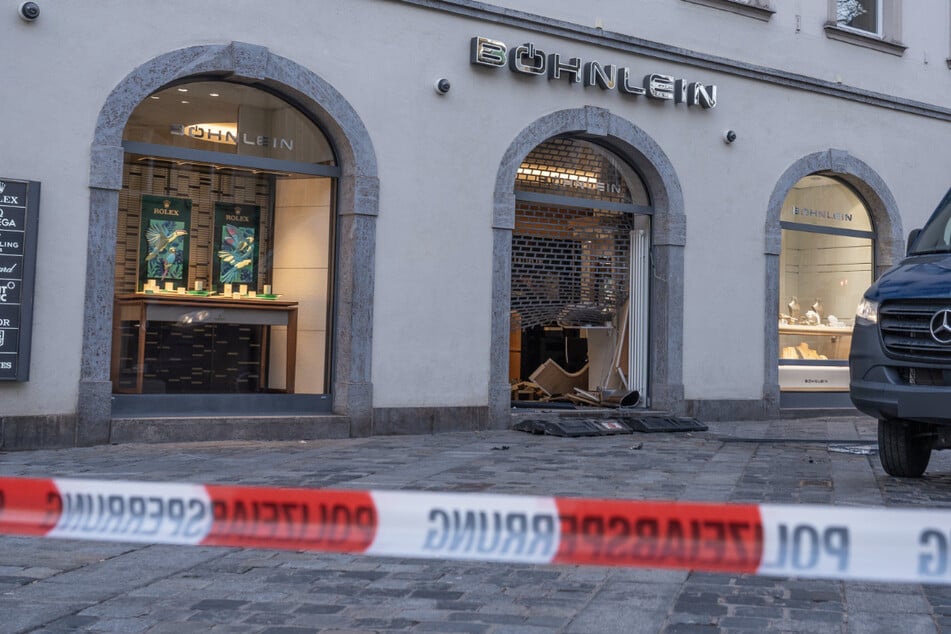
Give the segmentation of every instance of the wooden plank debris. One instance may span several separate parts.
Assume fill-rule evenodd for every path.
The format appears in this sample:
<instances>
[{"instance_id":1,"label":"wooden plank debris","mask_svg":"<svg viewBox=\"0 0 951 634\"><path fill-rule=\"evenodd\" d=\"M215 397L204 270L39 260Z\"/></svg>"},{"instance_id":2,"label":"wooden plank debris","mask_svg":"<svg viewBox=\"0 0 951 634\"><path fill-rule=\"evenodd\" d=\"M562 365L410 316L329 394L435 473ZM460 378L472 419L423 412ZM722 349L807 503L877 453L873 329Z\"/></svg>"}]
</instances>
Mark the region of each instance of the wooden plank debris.
<instances>
[{"instance_id":1,"label":"wooden plank debris","mask_svg":"<svg viewBox=\"0 0 951 634\"><path fill-rule=\"evenodd\" d=\"M530 380L539 386L546 394L550 396L571 394L575 388L586 388L588 383L588 365L574 373L568 372L552 359L548 359L529 376Z\"/></svg>"}]
</instances>

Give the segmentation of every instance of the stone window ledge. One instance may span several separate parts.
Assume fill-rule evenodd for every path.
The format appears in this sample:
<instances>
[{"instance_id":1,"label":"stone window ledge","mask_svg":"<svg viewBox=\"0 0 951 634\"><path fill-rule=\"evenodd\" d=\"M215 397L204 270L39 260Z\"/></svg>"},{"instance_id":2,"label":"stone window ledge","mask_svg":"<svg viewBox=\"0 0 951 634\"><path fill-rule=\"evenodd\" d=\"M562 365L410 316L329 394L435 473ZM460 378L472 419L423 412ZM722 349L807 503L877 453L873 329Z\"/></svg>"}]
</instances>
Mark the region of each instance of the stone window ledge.
<instances>
[{"instance_id":1,"label":"stone window ledge","mask_svg":"<svg viewBox=\"0 0 951 634\"><path fill-rule=\"evenodd\" d=\"M775 11L767 6L759 6L768 4L762 0L756 0L756 4L750 4L733 0L685 0L685 1L714 8L720 9L764 21L769 21Z\"/></svg>"},{"instance_id":2,"label":"stone window ledge","mask_svg":"<svg viewBox=\"0 0 951 634\"><path fill-rule=\"evenodd\" d=\"M898 56L902 56L907 47L899 42L888 41L874 34L867 34L851 29L844 28L835 23L829 22L824 25L824 29L828 38L880 51L886 53Z\"/></svg>"}]
</instances>

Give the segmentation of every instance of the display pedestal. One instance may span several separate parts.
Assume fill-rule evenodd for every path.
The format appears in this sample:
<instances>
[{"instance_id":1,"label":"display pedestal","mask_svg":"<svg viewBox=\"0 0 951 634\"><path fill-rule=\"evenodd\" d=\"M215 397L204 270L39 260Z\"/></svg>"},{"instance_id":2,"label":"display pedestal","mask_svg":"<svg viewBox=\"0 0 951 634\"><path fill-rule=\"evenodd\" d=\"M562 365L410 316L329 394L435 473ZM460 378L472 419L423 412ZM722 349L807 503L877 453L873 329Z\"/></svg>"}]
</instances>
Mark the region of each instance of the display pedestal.
<instances>
[{"instance_id":1,"label":"display pedestal","mask_svg":"<svg viewBox=\"0 0 951 634\"><path fill-rule=\"evenodd\" d=\"M779 324L779 383L781 391L825 392L848 391L849 383L848 358L852 335L852 326L837 327L817 325Z\"/></svg>"},{"instance_id":2,"label":"display pedestal","mask_svg":"<svg viewBox=\"0 0 951 634\"><path fill-rule=\"evenodd\" d=\"M146 344L150 323L155 328L171 325L181 328L206 328L221 325L260 328L260 337L240 337L247 342L224 342L238 348L244 345L244 357L237 351L228 351L226 356L245 359L234 363L254 364L261 375L265 375L269 357L269 331L271 326L286 326L287 332L285 356L286 372L284 392L293 394L295 382L298 302L244 298L239 299L163 293L134 293L117 295L114 304L111 381L114 392L143 394L146 381ZM210 350L213 355L217 338L212 334L207 345L198 345L197 350ZM125 362L130 360L133 379L127 382L122 380ZM129 332L132 339L127 346L123 345L123 332ZM257 376L257 390L262 390L265 384L262 376ZM130 322L138 325L127 331L124 325ZM179 391L189 392L186 386ZM129 351L123 357L123 349Z\"/></svg>"}]
</instances>

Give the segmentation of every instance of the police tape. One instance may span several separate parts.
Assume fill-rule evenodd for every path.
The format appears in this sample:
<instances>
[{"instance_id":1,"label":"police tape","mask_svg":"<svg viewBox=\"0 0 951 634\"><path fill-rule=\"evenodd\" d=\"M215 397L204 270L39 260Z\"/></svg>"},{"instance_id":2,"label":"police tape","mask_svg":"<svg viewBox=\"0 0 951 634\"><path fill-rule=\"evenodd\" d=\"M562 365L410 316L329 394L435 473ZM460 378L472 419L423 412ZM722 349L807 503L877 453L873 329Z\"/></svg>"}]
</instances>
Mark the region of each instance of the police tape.
<instances>
[{"instance_id":1,"label":"police tape","mask_svg":"<svg viewBox=\"0 0 951 634\"><path fill-rule=\"evenodd\" d=\"M477 561L668 568L787 577L951 584L951 511L793 505L638 501L482 494L307 489L68 479L0 478L0 534L139 543L228 546L357 553L381 556Z\"/></svg>"}]
</instances>

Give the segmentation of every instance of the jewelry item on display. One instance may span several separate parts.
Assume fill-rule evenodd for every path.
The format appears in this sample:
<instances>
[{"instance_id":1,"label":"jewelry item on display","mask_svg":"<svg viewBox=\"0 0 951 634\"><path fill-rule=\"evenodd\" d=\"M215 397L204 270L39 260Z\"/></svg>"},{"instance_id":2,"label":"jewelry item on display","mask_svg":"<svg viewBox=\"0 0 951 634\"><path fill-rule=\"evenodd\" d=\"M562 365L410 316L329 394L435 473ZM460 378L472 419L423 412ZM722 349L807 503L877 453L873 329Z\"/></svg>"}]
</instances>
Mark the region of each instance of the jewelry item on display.
<instances>
[{"instance_id":1,"label":"jewelry item on display","mask_svg":"<svg viewBox=\"0 0 951 634\"><path fill-rule=\"evenodd\" d=\"M800 315L800 306L796 297L794 295L790 301L787 305L789 312L790 317L794 319L798 319Z\"/></svg>"}]
</instances>

